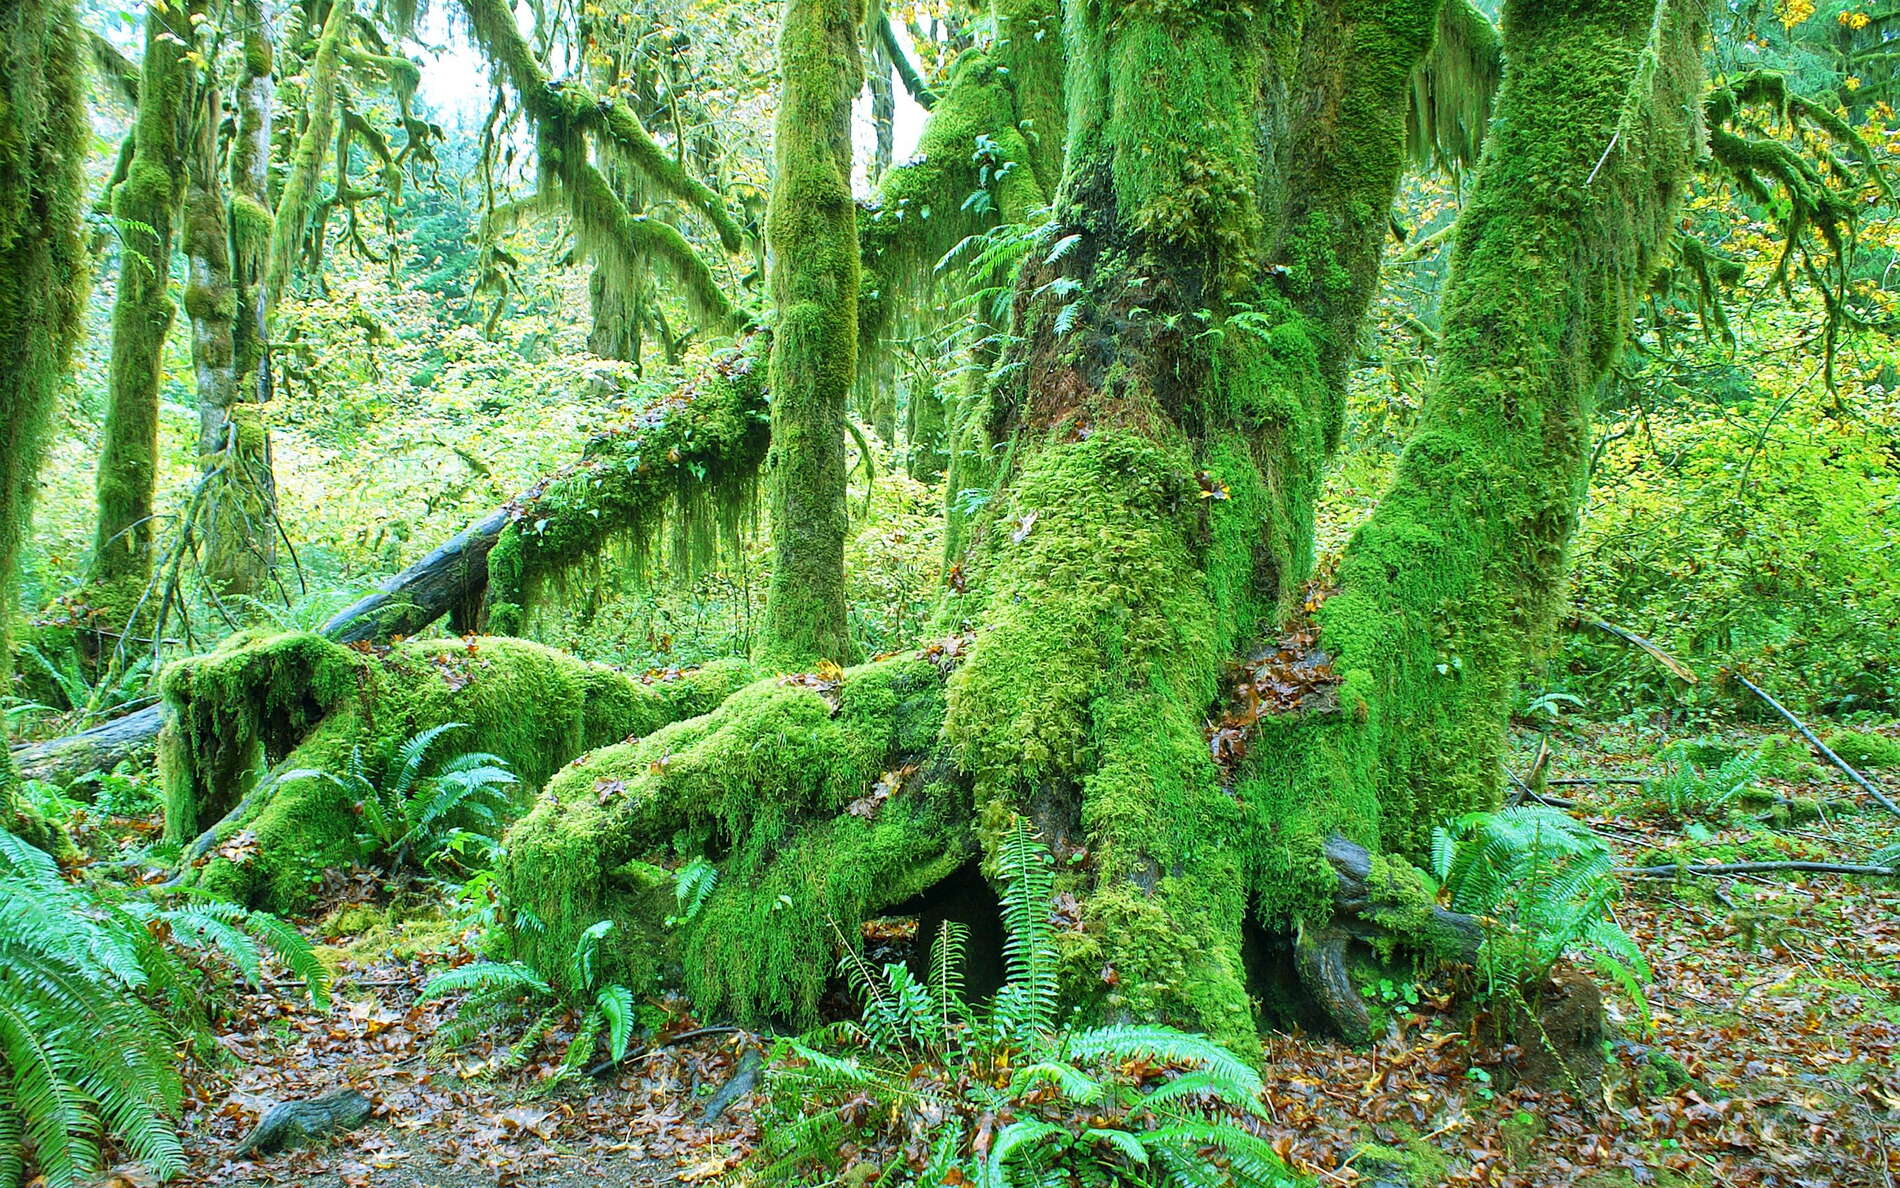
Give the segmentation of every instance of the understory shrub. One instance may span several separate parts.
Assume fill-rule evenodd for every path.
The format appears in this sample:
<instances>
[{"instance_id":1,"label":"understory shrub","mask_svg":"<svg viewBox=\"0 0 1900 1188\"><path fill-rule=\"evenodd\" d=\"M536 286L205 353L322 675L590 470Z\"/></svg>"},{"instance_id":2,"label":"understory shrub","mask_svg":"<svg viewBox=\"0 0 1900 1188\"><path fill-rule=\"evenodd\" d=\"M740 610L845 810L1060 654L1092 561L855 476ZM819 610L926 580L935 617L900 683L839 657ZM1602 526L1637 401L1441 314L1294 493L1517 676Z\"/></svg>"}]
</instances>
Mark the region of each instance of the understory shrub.
<instances>
[{"instance_id":1,"label":"understory shrub","mask_svg":"<svg viewBox=\"0 0 1900 1188\"><path fill-rule=\"evenodd\" d=\"M1433 834L1432 863L1452 908L1484 919L1487 936L1480 950L1479 969L1487 995L1522 995L1524 989L1544 980L1558 961L1567 955L1589 960L1600 973L1620 986L1646 1015L1647 1007L1642 987L1652 973L1636 944L1616 921L1612 909L1620 891L1608 845L1587 826L1551 807L1528 805L1462 816Z\"/></svg>"}]
</instances>

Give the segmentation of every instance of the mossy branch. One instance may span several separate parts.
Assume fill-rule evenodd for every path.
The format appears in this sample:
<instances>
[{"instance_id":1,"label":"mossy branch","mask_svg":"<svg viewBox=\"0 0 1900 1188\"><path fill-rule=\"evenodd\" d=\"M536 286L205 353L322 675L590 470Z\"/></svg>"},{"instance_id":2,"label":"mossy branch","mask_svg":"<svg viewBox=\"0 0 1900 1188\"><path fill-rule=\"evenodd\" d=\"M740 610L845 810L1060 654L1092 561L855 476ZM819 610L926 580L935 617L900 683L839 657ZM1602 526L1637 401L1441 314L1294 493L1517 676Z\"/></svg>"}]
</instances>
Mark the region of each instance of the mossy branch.
<instances>
[{"instance_id":1,"label":"mossy branch","mask_svg":"<svg viewBox=\"0 0 1900 1188\"><path fill-rule=\"evenodd\" d=\"M575 83L552 83L516 24L513 10L499 0L462 0L478 42L511 82L534 128L543 171L558 180L586 250L614 276L623 279L637 275L643 262L653 260L680 284L693 314L717 330L736 331L747 317L718 284L709 265L676 228L632 213L589 159L588 132L595 131L658 186L705 214L718 229L722 242L737 243L737 231L718 196L688 175L666 156L622 106L595 100Z\"/></svg>"}]
</instances>

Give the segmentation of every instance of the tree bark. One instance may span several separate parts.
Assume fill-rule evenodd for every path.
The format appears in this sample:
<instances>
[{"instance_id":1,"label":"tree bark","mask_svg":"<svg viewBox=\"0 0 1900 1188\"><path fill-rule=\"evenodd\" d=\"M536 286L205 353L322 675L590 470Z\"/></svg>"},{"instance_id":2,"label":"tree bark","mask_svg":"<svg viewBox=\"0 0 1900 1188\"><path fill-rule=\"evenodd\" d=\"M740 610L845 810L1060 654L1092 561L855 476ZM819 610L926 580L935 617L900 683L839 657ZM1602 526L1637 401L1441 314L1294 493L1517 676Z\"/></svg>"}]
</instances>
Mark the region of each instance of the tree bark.
<instances>
[{"instance_id":1,"label":"tree bark","mask_svg":"<svg viewBox=\"0 0 1900 1188\"><path fill-rule=\"evenodd\" d=\"M847 623L842 554L848 521L845 503L845 406L857 372L859 249L851 185L851 105L863 78L857 37L861 22L857 0L786 0L780 37L782 92L775 137L776 170L767 221L768 270L777 315L772 356L772 444L768 467L774 559L759 652L760 664L789 671L825 661L846 662L855 654Z\"/></svg>"},{"instance_id":2,"label":"tree bark","mask_svg":"<svg viewBox=\"0 0 1900 1188\"><path fill-rule=\"evenodd\" d=\"M9 361L0 371L0 690L11 689L12 673L11 624L14 616L20 549L26 535L54 400L80 331L90 272L80 233L84 203L84 164L91 135L85 114L81 71L82 37L70 0L0 0L0 159L0 342L8 343ZM42 823L23 821L16 802L17 775L10 757L0 756L0 826L43 841ZM5 723L0 719L0 744L5 742Z\"/></svg>"},{"instance_id":3,"label":"tree bark","mask_svg":"<svg viewBox=\"0 0 1900 1188\"><path fill-rule=\"evenodd\" d=\"M168 292L175 215L185 187L186 139L191 72L185 57L197 38L191 17L204 11L201 1L186 4L148 7L133 155L126 176L114 193L114 213L121 244L120 278L112 316L108 409L104 426L96 488L98 517L94 540L89 598L97 610L101 628L117 631L127 625L150 580L153 562L159 371L165 341L174 312Z\"/></svg>"}]
</instances>

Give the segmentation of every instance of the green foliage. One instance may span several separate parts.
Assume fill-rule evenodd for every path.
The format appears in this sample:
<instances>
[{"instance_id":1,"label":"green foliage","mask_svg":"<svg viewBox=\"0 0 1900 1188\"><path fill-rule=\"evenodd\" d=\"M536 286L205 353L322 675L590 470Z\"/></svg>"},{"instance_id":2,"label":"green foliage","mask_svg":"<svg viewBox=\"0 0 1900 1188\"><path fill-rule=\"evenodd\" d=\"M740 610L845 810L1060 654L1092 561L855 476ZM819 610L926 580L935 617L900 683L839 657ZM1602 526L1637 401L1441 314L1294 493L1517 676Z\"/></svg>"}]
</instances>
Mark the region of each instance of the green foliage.
<instances>
[{"instance_id":1,"label":"green foliage","mask_svg":"<svg viewBox=\"0 0 1900 1188\"><path fill-rule=\"evenodd\" d=\"M604 1032L609 1059L617 1062L626 1056L638 1020L632 990L603 976L600 945L615 927L613 920L600 920L582 931L564 960L560 990L531 965L520 961L477 961L432 975L417 997L420 1003L460 995L455 1014L437 1033L437 1042L452 1048L495 1035L498 1030L520 1028L518 1038L507 1048L506 1065L517 1067L525 1063L564 1017L574 1015L574 1032L553 1075L557 1081L588 1069Z\"/></svg>"},{"instance_id":2,"label":"green foliage","mask_svg":"<svg viewBox=\"0 0 1900 1188\"><path fill-rule=\"evenodd\" d=\"M1616 920L1612 908L1619 892L1609 848L1593 831L1569 816L1546 806L1528 805L1463 816L1432 834L1432 863L1453 910L1477 915L1484 921L1487 933L1478 964L1491 994L1518 995L1545 978L1564 955L1584 956L1646 1010L1641 984L1651 976L1647 961Z\"/></svg>"},{"instance_id":3,"label":"green foliage","mask_svg":"<svg viewBox=\"0 0 1900 1188\"><path fill-rule=\"evenodd\" d=\"M196 975L185 953L218 954L253 986L261 986L266 953L304 981L315 1004L327 1005L327 972L303 937L281 920L227 903L195 900L174 907L137 897L112 898L65 881L50 858L8 832L0 831L0 1027L0 1188L18 1188L33 1165L51 1188L74 1188L101 1170L100 1141L107 1134L160 1178L183 1172L182 1150L170 1123L183 1094L173 1046L182 1026L190 1031Z\"/></svg>"},{"instance_id":4,"label":"green foliage","mask_svg":"<svg viewBox=\"0 0 1900 1188\"><path fill-rule=\"evenodd\" d=\"M1730 755L1711 766L1699 763L1692 757L1694 743L1676 743L1665 749L1660 759L1669 767L1663 776L1645 783L1644 796L1673 819L1683 821L1719 818L1730 803L1754 787L1768 765L1769 753L1766 748L1754 748Z\"/></svg>"},{"instance_id":5,"label":"green foliage","mask_svg":"<svg viewBox=\"0 0 1900 1188\"><path fill-rule=\"evenodd\" d=\"M1893 529L1900 507L1900 462L1891 451L1897 424L1888 398L1873 381L1887 365L1884 348L1844 390L1843 399L1868 408L1870 416L1839 416L1826 393L1764 359L1758 371L1712 358L1694 388L1665 379L1662 366L1637 374L1651 391L1607 443L1594 477L1596 492L1579 541L1575 600L1589 612L1643 636L1705 676L1720 667L1738 667L1798 712L1889 709L1900 704L1900 537ZM1574 633L1566 647L1571 684L1639 706L1683 703L1702 709L1757 706L1746 692L1716 680L1688 687L1644 653L1600 631ZM1750 324L1761 350L1797 330L1764 317Z\"/></svg>"},{"instance_id":6,"label":"green foliage","mask_svg":"<svg viewBox=\"0 0 1900 1188\"><path fill-rule=\"evenodd\" d=\"M1278 1187L1300 1184L1249 1122L1265 1116L1260 1076L1251 1065L1206 1037L1157 1026L1120 1024L1084 1030L1057 1023L1055 1011L1052 858L1021 817L1010 823L1000 859L1007 981L991 1005L982 1008L964 998L959 972L967 933L948 921L933 942L927 981L899 962L874 972L850 955L843 968L865 1001L862 1022L781 1044L767 1084L781 1118L751 1170L757 1183L830 1183L837 1169L841 1111L852 1110L864 1137L929 1152L921 1166L893 1157L879 1183L929 1185L956 1182L995 1188L1048 1184Z\"/></svg>"},{"instance_id":7,"label":"green foliage","mask_svg":"<svg viewBox=\"0 0 1900 1188\"><path fill-rule=\"evenodd\" d=\"M450 721L413 735L380 761L380 774L376 774L360 746L353 749L345 772L295 768L276 777L279 784L302 779L322 779L334 784L351 798L375 851L398 865L413 860L428 868L454 844L459 834L473 832L490 838L498 836L516 799L512 792L520 782L503 758L487 752L464 752L429 765L429 754L437 740L450 732L469 728L463 723Z\"/></svg>"}]
</instances>

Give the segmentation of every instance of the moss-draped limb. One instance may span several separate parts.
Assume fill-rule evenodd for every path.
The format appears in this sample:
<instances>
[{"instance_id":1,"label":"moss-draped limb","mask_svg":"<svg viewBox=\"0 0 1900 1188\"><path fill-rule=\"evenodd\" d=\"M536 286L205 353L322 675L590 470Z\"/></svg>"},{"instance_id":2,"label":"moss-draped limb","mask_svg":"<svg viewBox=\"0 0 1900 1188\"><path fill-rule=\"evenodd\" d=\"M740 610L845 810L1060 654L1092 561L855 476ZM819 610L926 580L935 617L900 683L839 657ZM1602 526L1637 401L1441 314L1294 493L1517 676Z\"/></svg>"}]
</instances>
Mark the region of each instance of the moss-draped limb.
<instances>
[{"instance_id":1,"label":"moss-draped limb","mask_svg":"<svg viewBox=\"0 0 1900 1188\"><path fill-rule=\"evenodd\" d=\"M210 891L287 910L303 905L322 871L356 858L355 815L346 794L326 780L258 780L266 770L347 770L358 748L373 765L418 731L451 721L466 723L451 746L500 754L531 790L585 750L708 711L748 678L748 668L732 661L651 680L581 661L526 641L486 637L406 642L380 655L347 648L312 634L296 633L259 639L235 638L217 651L169 666L162 679L168 722L159 751L166 793L168 835L181 842L215 827L187 856L187 880Z\"/></svg>"},{"instance_id":2,"label":"moss-draped limb","mask_svg":"<svg viewBox=\"0 0 1900 1188\"><path fill-rule=\"evenodd\" d=\"M768 469L774 561L758 652L761 665L786 670L854 658L847 621L843 564L846 531L844 443L846 401L856 377L860 267L856 216L851 191L851 107L863 77L858 38L862 20L860 0L785 0L780 34L781 96L775 131L775 168L766 232L774 316L772 357L772 438Z\"/></svg>"},{"instance_id":3,"label":"moss-draped limb","mask_svg":"<svg viewBox=\"0 0 1900 1188\"><path fill-rule=\"evenodd\" d=\"M661 221L631 214L589 156L589 131L597 132L619 147L622 158L635 167L674 163L646 138L654 153L635 147L638 122L617 103L597 101L575 82L552 84L516 24L513 8L499 0L462 0L481 49L508 76L535 131L542 176L557 182L585 250L619 282L637 275L649 259L680 286L689 308L709 329L737 331L747 316L721 287L707 262L677 229ZM699 209L724 209L717 196L678 169L645 174L654 184ZM723 239L730 230L714 219Z\"/></svg>"},{"instance_id":4,"label":"moss-draped limb","mask_svg":"<svg viewBox=\"0 0 1900 1188\"><path fill-rule=\"evenodd\" d=\"M149 579L153 562L159 367L174 308L167 293L176 211L185 186L187 98L192 82L187 56L197 36L191 16L203 13L203 2L147 8L139 106L134 131L134 153L125 178L114 192L114 215L121 241L120 278L113 308L108 401L96 486L98 515L93 546L90 599L101 611L105 630L123 628Z\"/></svg>"},{"instance_id":5,"label":"moss-draped limb","mask_svg":"<svg viewBox=\"0 0 1900 1188\"><path fill-rule=\"evenodd\" d=\"M292 278L297 255L304 244L316 207L316 184L323 160L334 139L340 71L349 33L354 0L331 0L307 73L306 100L303 124L288 166L272 224L265 274L265 295L270 309L283 297Z\"/></svg>"},{"instance_id":6,"label":"moss-draped limb","mask_svg":"<svg viewBox=\"0 0 1900 1188\"><path fill-rule=\"evenodd\" d=\"M1414 72L1411 107L1407 125L1407 149L1417 164L1436 162L1468 167L1477 164L1502 71L1501 42L1496 28L1471 0L1448 0L1440 6L1433 48Z\"/></svg>"},{"instance_id":7,"label":"moss-draped limb","mask_svg":"<svg viewBox=\"0 0 1900 1188\"><path fill-rule=\"evenodd\" d=\"M559 772L531 812L508 833L502 874L519 940L542 969L559 970L580 932L602 918L619 924L607 941L616 976L644 991L664 972L679 975L703 1010L754 1022L772 1018L808 1025L840 948L857 948L860 921L933 885L973 852L966 790L937 755L943 709L942 674L932 662L902 658L846 669L836 681L775 677L748 686L705 717L677 723L637 741L605 748ZM672 894L670 869L692 858L713 858L719 871L713 890L698 912L683 912ZM690 916L671 933L660 927L665 914Z\"/></svg>"},{"instance_id":8,"label":"moss-draped limb","mask_svg":"<svg viewBox=\"0 0 1900 1188\"><path fill-rule=\"evenodd\" d=\"M10 630L15 610L19 551L27 530L55 397L79 335L90 273L80 234L84 201L84 166L91 135L84 108L83 36L69 0L7 0L0 4L0 342L8 343L9 361L0 371L0 689L11 686ZM14 766L0 722L0 826L43 842L50 833L40 822L23 822L17 810Z\"/></svg>"},{"instance_id":9,"label":"moss-draped limb","mask_svg":"<svg viewBox=\"0 0 1900 1188\"><path fill-rule=\"evenodd\" d=\"M487 557L486 629L503 634L517 634L529 623L538 594L576 566L587 564L612 545L623 545L636 568L670 525L677 562L689 569L723 539L735 539L752 512L759 471L769 442L765 355L770 336L758 333L712 364L702 376L640 412L630 424L596 435L576 464L537 483L508 506L508 520Z\"/></svg>"},{"instance_id":10,"label":"moss-draped limb","mask_svg":"<svg viewBox=\"0 0 1900 1188\"><path fill-rule=\"evenodd\" d=\"M1241 792L1283 838L1312 838L1359 821L1359 840L1417 856L1435 820L1495 803L1507 707L1527 659L1545 640L1555 613L1585 476L1591 394L1628 330L1632 312L1664 252L1695 147L1704 15L1701 0L1591 0L1559 6L1514 2L1505 19L1506 75L1476 188L1461 218L1446 303L1439 375L1391 488L1344 555L1337 592L1321 609L1322 643L1341 677L1339 712L1273 723ZM1285 855L1261 876L1266 885L1292 885L1299 859ZM1298 913L1293 896L1268 907Z\"/></svg>"}]
</instances>

